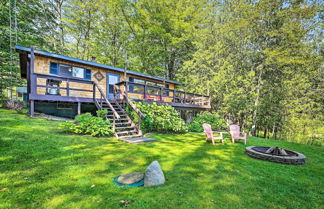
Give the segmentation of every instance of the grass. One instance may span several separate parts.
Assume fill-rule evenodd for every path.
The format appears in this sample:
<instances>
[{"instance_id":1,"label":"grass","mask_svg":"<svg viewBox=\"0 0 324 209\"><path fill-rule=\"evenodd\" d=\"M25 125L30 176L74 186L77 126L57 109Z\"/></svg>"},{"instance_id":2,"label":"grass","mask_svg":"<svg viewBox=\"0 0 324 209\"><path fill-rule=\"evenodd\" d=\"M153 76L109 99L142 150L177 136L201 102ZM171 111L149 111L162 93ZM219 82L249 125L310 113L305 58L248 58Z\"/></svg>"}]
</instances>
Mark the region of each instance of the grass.
<instances>
[{"instance_id":1,"label":"grass","mask_svg":"<svg viewBox=\"0 0 324 209\"><path fill-rule=\"evenodd\" d=\"M61 133L57 127L58 123L39 119L32 119L14 112L0 109L0 208L119 208L126 205L120 201L129 202L129 208L226 208L323 208L324 182L324 164L323 147L319 147L299 144L276 140L269 140L258 138L249 138L247 145L260 145L279 146L295 150L304 154L309 158L304 166L290 166L252 159L244 154L244 145L240 143L231 144L228 140L225 146L218 144L214 146L205 142L202 134L189 133L184 135L162 134L155 134L150 137L156 138L159 142L140 144L128 144L120 142L113 138L97 138L86 136L69 135ZM154 160L158 160L162 166L166 177L166 184L162 186L146 188L125 188L115 186L112 182L113 178L121 174L134 171L144 172L146 167Z\"/></svg>"}]
</instances>

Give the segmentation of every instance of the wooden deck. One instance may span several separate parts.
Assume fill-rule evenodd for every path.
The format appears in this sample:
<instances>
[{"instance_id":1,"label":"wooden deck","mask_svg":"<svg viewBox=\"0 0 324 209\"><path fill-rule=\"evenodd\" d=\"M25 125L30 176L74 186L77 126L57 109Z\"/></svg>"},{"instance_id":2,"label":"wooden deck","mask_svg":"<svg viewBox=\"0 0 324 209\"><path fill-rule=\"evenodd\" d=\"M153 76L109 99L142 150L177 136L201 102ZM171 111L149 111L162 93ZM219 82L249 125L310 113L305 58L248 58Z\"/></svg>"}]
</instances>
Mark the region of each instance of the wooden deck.
<instances>
[{"instance_id":1,"label":"wooden deck","mask_svg":"<svg viewBox=\"0 0 324 209\"><path fill-rule=\"evenodd\" d=\"M95 103L95 99L100 100L99 96L104 92L99 92L101 89L95 89L96 82L73 78L68 78L56 75L52 75L36 73L32 74L30 89L29 100L38 101L53 101L66 102L89 103ZM128 82L120 82L115 85L115 98L109 101L122 100L123 97L118 90L123 89L127 95L129 93L126 90L133 86L141 86L145 89L143 93L131 93L134 94L142 95L143 99L133 99L136 101L144 101L148 103L156 102L158 104L167 104L176 108L191 109L210 109L210 100L209 96L189 93L172 89L161 88L157 87ZM44 84L45 80L49 80L64 83L64 85L55 87ZM89 89L74 88L70 87L79 84L89 84ZM159 94L148 94L146 90L150 88L159 90ZM79 97L77 92L88 92L91 97ZM56 92L60 92L60 95L54 95L48 93L50 89L55 89ZM150 96L155 99L146 98ZM163 96L165 95L173 95L171 96Z\"/></svg>"},{"instance_id":2,"label":"wooden deck","mask_svg":"<svg viewBox=\"0 0 324 209\"><path fill-rule=\"evenodd\" d=\"M75 102L80 106L81 103L93 103L97 106L102 106L102 102L108 104L112 101L122 100L126 98L134 99L136 101L155 102L159 104L167 104L180 109L207 109L211 108L210 103L210 97L205 95L196 94L163 87L124 81L115 84L113 91L113 98L109 97L106 94L94 80L86 80L79 78L64 77L59 75L45 74L34 72L34 53L32 48L27 67L27 85L28 99L32 110L35 102L33 101L47 101L70 102ZM142 89L144 91L138 91L138 89ZM133 91L137 88L136 92Z\"/></svg>"}]
</instances>

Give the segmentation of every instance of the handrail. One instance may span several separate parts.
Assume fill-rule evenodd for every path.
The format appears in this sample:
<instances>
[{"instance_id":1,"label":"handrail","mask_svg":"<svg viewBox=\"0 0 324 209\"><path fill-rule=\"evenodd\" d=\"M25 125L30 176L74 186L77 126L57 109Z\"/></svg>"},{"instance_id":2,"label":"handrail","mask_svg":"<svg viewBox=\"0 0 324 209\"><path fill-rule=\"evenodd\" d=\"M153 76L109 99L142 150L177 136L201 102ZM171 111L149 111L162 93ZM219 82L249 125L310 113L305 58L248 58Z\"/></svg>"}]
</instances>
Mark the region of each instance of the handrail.
<instances>
[{"instance_id":1,"label":"handrail","mask_svg":"<svg viewBox=\"0 0 324 209\"><path fill-rule=\"evenodd\" d=\"M194 93L187 92L183 91L176 90L174 89L166 88L162 87L162 90L165 91L173 92L176 91L176 93L191 95L195 96L199 96L207 98L211 97L210 96ZM139 86L144 86L142 87L146 86L146 87L154 89L158 89L158 91L161 87L154 86L150 85L143 84L132 82L126 82L130 85ZM126 83L125 81L121 81L117 83L114 85L120 86L118 85L122 85Z\"/></svg>"},{"instance_id":2,"label":"handrail","mask_svg":"<svg viewBox=\"0 0 324 209\"><path fill-rule=\"evenodd\" d=\"M118 94L119 94L123 96L123 100L127 102L136 113L139 116L138 125L137 127L134 123L136 129L137 129L140 135L142 135L141 126L141 121L146 117L136 106L136 104L135 104L129 99L125 90L121 90L120 86L115 84L114 87L114 96L115 100Z\"/></svg>"},{"instance_id":3,"label":"handrail","mask_svg":"<svg viewBox=\"0 0 324 209\"><path fill-rule=\"evenodd\" d=\"M50 74L34 73L37 77L42 78L53 79L53 78L55 79L56 78L60 80L64 81L68 80L74 82L79 82L91 84L95 81L80 79L82 78L67 77L56 75Z\"/></svg>"},{"instance_id":4,"label":"handrail","mask_svg":"<svg viewBox=\"0 0 324 209\"><path fill-rule=\"evenodd\" d=\"M101 95L101 99L102 97L106 103L107 103L109 107L112 111L114 115L114 118L115 116L118 120L120 118L119 114L117 112L111 104L107 98L102 90L99 86L94 80L93 82L94 86L98 89ZM102 103L100 106L95 96L95 93L93 96L94 101L101 107L102 107ZM95 87L94 90L95 92Z\"/></svg>"},{"instance_id":5,"label":"handrail","mask_svg":"<svg viewBox=\"0 0 324 209\"><path fill-rule=\"evenodd\" d=\"M127 102L138 115L141 119L144 119L146 117L136 106L136 104L135 104L130 100L124 90L123 92L120 88L117 91L117 86L115 83L114 88L114 92L115 98L117 94L120 93Z\"/></svg>"},{"instance_id":6,"label":"handrail","mask_svg":"<svg viewBox=\"0 0 324 209\"><path fill-rule=\"evenodd\" d=\"M144 119L146 117L136 106L128 97L125 93L124 95L123 95L127 102L138 115L141 119Z\"/></svg>"}]
</instances>

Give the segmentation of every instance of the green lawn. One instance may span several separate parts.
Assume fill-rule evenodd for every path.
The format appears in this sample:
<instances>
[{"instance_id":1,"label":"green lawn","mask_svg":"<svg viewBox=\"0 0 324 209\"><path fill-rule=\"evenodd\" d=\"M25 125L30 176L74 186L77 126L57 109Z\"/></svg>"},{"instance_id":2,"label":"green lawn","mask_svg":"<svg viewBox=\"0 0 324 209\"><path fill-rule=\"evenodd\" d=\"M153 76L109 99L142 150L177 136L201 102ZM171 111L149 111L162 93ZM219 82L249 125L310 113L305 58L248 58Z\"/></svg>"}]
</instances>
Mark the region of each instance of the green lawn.
<instances>
[{"instance_id":1,"label":"green lawn","mask_svg":"<svg viewBox=\"0 0 324 209\"><path fill-rule=\"evenodd\" d=\"M262 161L251 158L244 154L244 144L240 143L231 144L228 140L226 145L206 143L202 134L189 133L184 135L160 134L151 135L159 142L140 144L127 144L119 141L114 138L97 138L63 134L56 128L59 123L38 119L31 119L24 115L20 115L14 112L0 109L0 208L118 208L123 207L121 200L130 200L129 208L187 208L301 208L323 208L324 192L324 157L323 147L319 147L257 138L249 138L247 146L252 145L260 145L279 146L295 150L304 154L309 158L304 166L291 166ZM143 171L154 160L158 160L162 166L166 177L166 184L162 186L146 188L127 188L115 186L112 182L113 178L120 174L135 171Z\"/></svg>"}]
</instances>

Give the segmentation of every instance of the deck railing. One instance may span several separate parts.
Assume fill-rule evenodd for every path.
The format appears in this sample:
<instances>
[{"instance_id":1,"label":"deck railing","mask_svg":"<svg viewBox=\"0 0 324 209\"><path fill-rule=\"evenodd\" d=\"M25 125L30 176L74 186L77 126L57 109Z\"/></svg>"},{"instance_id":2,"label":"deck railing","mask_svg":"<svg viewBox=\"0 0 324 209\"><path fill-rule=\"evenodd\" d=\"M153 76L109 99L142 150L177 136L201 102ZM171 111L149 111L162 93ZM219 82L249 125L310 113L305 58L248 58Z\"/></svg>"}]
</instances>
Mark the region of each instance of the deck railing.
<instances>
[{"instance_id":1,"label":"deck railing","mask_svg":"<svg viewBox=\"0 0 324 209\"><path fill-rule=\"evenodd\" d=\"M125 90L125 94L127 97L130 93L138 95L142 95L141 98L144 99L164 102L169 103L189 104L194 105L201 106L210 107L210 96L209 96L198 94L191 93L183 91L178 91L178 90L161 87L142 84L131 82L121 81L123 82L116 83L115 86L119 89L123 89ZM136 91L134 88L138 87L143 91Z\"/></svg>"},{"instance_id":2,"label":"deck railing","mask_svg":"<svg viewBox=\"0 0 324 209\"><path fill-rule=\"evenodd\" d=\"M94 81L90 81L82 79L74 78L69 78L61 76L36 73L33 73L31 77L31 94L29 95L31 100L41 100L56 101L79 102L94 102L96 106L99 110L103 109L104 105L108 106L113 113L113 127L115 130L115 120L121 118L117 112L111 104L107 98L103 91L98 84ZM72 86L79 86L82 85L86 88L77 88ZM54 82L56 85L52 86Z\"/></svg>"}]
</instances>

